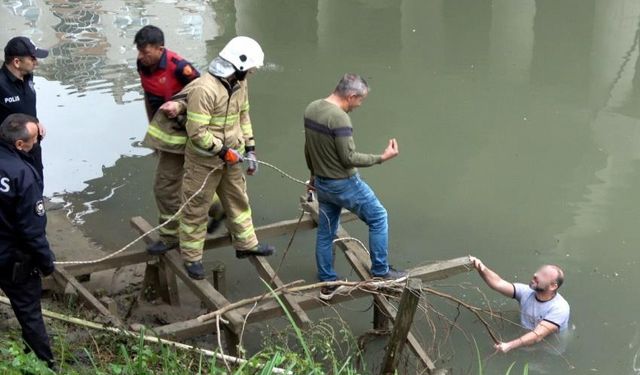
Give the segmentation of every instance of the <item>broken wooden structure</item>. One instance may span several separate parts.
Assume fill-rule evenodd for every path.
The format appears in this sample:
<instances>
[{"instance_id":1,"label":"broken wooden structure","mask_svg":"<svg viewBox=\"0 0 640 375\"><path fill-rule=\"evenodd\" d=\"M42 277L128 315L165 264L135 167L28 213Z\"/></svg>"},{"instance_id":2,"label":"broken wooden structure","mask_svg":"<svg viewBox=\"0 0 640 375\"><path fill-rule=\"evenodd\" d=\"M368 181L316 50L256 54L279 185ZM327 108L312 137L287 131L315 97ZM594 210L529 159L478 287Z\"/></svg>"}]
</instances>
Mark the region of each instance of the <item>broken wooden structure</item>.
<instances>
[{"instance_id":1,"label":"broken wooden structure","mask_svg":"<svg viewBox=\"0 0 640 375\"><path fill-rule=\"evenodd\" d=\"M60 288L77 290L77 295L110 321L113 325L122 326L122 322L113 309L109 308L108 301L98 301L76 278L80 275L147 262L145 282L153 286L164 301L173 305L180 305L177 283L177 278L181 279L187 288L197 296L208 309L216 311L232 303L207 280L193 280L186 274L181 257L177 251L170 251L158 257L148 255L144 249L131 249L98 263L75 264L57 268L52 278ZM303 329L312 323L306 312L324 306L335 305L358 298L374 298L374 329L385 328L401 314L396 312L397 308L382 294L355 289L347 295L336 295L329 301L323 301L317 298L317 291L306 293L283 293L280 298L295 321ZM250 324L284 316L284 309L273 299L264 299L253 308L241 307L224 312L222 318L227 352L234 355L244 323ZM306 213L299 219L287 220L255 228L256 235L262 239L290 234L297 230L311 230L317 226L318 214L318 204L301 199L302 206ZM473 269L469 257L461 257L414 268L409 270L409 278L426 282L443 279ZM153 328L154 332L160 337L178 340L216 332L216 320L202 321L195 318ZM338 241L335 245L342 250L351 266L362 281L369 279L370 259L365 249L351 241ZM411 322L404 326L406 344L429 373L436 373L436 367L410 329ZM266 257L248 257L262 279L270 283L273 289L281 288L285 285L275 272ZM209 235L205 242L205 252L231 245L230 235L226 233ZM140 234L150 231L153 227L141 217L131 218L131 226ZM340 222L354 221L358 217L344 210ZM147 244L158 239L155 232L143 238ZM340 225L337 237L350 237ZM402 348L396 341L392 344Z\"/></svg>"}]
</instances>

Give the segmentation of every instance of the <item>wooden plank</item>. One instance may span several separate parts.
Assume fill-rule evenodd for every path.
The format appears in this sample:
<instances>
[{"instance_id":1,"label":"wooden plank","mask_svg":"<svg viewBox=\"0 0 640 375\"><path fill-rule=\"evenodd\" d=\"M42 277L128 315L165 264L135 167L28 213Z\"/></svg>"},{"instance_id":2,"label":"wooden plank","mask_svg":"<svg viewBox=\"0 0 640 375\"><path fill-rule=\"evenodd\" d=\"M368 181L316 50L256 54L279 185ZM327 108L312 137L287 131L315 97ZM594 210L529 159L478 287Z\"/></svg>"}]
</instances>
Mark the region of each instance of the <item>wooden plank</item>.
<instances>
[{"instance_id":1,"label":"wooden plank","mask_svg":"<svg viewBox=\"0 0 640 375\"><path fill-rule=\"evenodd\" d=\"M395 373L404 347L407 336L413 323L414 316L418 306L421 294L421 289L422 285L421 280L409 278L402 294L398 307L394 325L386 350L382 365L381 375L391 375Z\"/></svg>"},{"instance_id":2,"label":"wooden plank","mask_svg":"<svg viewBox=\"0 0 640 375\"><path fill-rule=\"evenodd\" d=\"M171 271L182 280L191 291L202 300L209 309L216 310L231 303L206 280L195 280L189 277L183 265L183 261L176 251L170 251L160 256L161 262L167 270ZM234 311L231 311L224 317L229 321L235 333L239 333L243 323L243 317ZM143 234L151 230L151 225L141 217L136 217L131 220L132 224ZM151 243L156 240L157 233L153 233L144 240Z\"/></svg>"},{"instance_id":3,"label":"wooden plank","mask_svg":"<svg viewBox=\"0 0 640 375\"><path fill-rule=\"evenodd\" d=\"M270 282L271 287L275 289L283 287L284 284L277 275L265 257L257 257L253 256L248 258L256 269L261 278L267 282ZM311 326L311 321L306 313L290 294L283 294L281 297L282 302L292 315L293 318L298 326L305 329Z\"/></svg>"},{"instance_id":4,"label":"wooden plank","mask_svg":"<svg viewBox=\"0 0 640 375\"><path fill-rule=\"evenodd\" d=\"M309 216L305 216L299 221L296 219L280 221L275 223L269 224L255 228L256 235L259 239L276 237L292 233L297 228L298 231L305 230L310 230L316 228L317 226L316 222ZM208 235L205 241L205 249L211 249L219 247L230 246L231 244L231 236L226 231L218 235ZM346 210L341 213L341 220L344 222L350 222L358 219L357 216Z\"/></svg>"},{"instance_id":5,"label":"wooden plank","mask_svg":"<svg viewBox=\"0 0 640 375\"><path fill-rule=\"evenodd\" d=\"M443 261L434 265L420 267L408 270L410 277L419 279L423 281L427 280L432 281L443 279L457 273L468 272L473 268L469 257L462 257L449 260ZM355 299L371 296L371 294L361 290L355 290L346 295L336 295L329 301L325 302L318 300L317 294L310 294L310 293L292 296L305 311L318 308L329 305L335 305ZM250 323L271 319L280 316L278 303L270 300L262 303L257 306L247 320ZM461 268L461 264L467 266ZM432 267L441 264L442 266ZM433 276L430 272L434 272Z\"/></svg>"},{"instance_id":6,"label":"wooden plank","mask_svg":"<svg viewBox=\"0 0 640 375\"><path fill-rule=\"evenodd\" d=\"M472 261L469 256L465 256L448 260L439 261L426 265L414 268L408 271L411 278L418 278L424 282L428 282L445 279L460 273L469 272L474 270Z\"/></svg>"},{"instance_id":7,"label":"wooden plank","mask_svg":"<svg viewBox=\"0 0 640 375\"><path fill-rule=\"evenodd\" d=\"M110 297L108 296L103 296L99 301L104 304L111 313L112 315L117 316L118 314L118 307L117 302Z\"/></svg>"},{"instance_id":8,"label":"wooden plank","mask_svg":"<svg viewBox=\"0 0 640 375\"><path fill-rule=\"evenodd\" d=\"M364 280L372 278L369 272L371 265L368 254L358 245L354 242L348 241L340 241L336 243L343 251L347 259L360 278ZM412 351L420 360L430 373L435 370L435 365L424 350L413 333L409 332L407 336L407 341ZM381 311L391 319L394 320L396 315L395 310L391 303L383 295L375 294L374 299ZM314 220L318 221L318 206L316 202L303 202L303 206L311 215ZM339 225L337 233L337 238L350 237L351 236Z\"/></svg>"},{"instance_id":9,"label":"wooden plank","mask_svg":"<svg viewBox=\"0 0 640 375\"><path fill-rule=\"evenodd\" d=\"M148 255L144 249L132 249L98 263L65 265L65 269L74 276L85 274L147 262L154 259L154 256ZM298 223L298 219L286 220L258 227L255 230L257 236L261 239L275 237L291 233L296 227ZM225 231L224 233L207 236L204 251L212 250L216 248L231 245L229 233ZM140 228L145 228L152 229L142 217L135 217L131 219L131 226L141 234L147 231ZM311 230L317 226L313 220L309 217L304 217L300 222L299 230ZM356 220L358 218L348 211L344 211L340 219L344 222ZM143 239L145 243L149 244L158 238L155 232ZM43 285L48 286L50 284L45 277Z\"/></svg>"},{"instance_id":10,"label":"wooden plank","mask_svg":"<svg viewBox=\"0 0 640 375\"><path fill-rule=\"evenodd\" d=\"M107 308L73 276L66 271L63 267L56 267L53 274L53 278L64 288L68 285L70 285L78 292L79 296L101 314L108 318L112 324L119 326L123 326L122 321Z\"/></svg>"},{"instance_id":11,"label":"wooden plank","mask_svg":"<svg viewBox=\"0 0 640 375\"><path fill-rule=\"evenodd\" d=\"M369 268L366 268L356 254L357 254L359 248L355 248L351 243L338 242L338 246L343 248L346 257L354 269L363 280L371 278L369 272ZM430 359L413 333L409 332L407 335L407 341L412 351L420 360L430 373L435 370L435 366L432 360ZM376 294L374 297L375 302L383 313L395 322L396 313L393 306L386 297ZM349 237L348 233L340 227L338 234L339 237Z\"/></svg>"},{"instance_id":12,"label":"wooden plank","mask_svg":"<svg viewBox=\"0 0 640 375\"><path fill-rule=\"evenodd\" d=\"M424 266L408 270L412 278L433 281L448 277L454 274L469 271L471 266L468 256L445 261L432 265ZM163 326L153 329L161 336L168 336L180 339L192 337L197 335L204 330L211 330L215 325L215 321L204 322L200 322L196 319L192 319ZM354 290L348 295L335 295L331 300L326 302L319 300L317 294L307 293L303 294L289 295L303 310L307 311L331 305L335 305L356 299L366 297L370 297L371 293L359 290ZM260 322L282 316L282 311L279 304L272 300L266 300L258 305L247 318L247 323L253 323ZM240 315L245 316L249 313L249 309L243 307L236 310ZM461 267L461 265L467 265L468 267Z\"/></svg>"},{"instance_id":13,"label":"wooden plank","mask_svg":"<svg viewBox=\"0 0 640 375\"><path fill-rule=\"evenodd\" d=\"M177 282L177 278L174 273L162 258L159 263L159 276L160 288L163 293L167 294L163 296L163 300L173 306L180 306L180 301L178 287Z\"/></svg>"},{"instance_id":14,"label":"wooden plank","mask_svg":"<svg viewBox=\"0 0 640 375\"><path fill-rule=\"evenodd\" d=\"M183 339L192 337L197 335L201 332L199 327L207 327L202 329L206 330L215 327L215 320L201 322L196 319L192 319L186 321L178 322L154 328L154 332L159 336L164 337L173 337L177 339ZM336 295L329 301L323 301L319 299L317 293L313 294L308 293L302 294L289 294L290 297L305 311L342 303L356 299L371 296L371 294L360 290L355 290L348 295ZM271 298L260 303L249 315L249 308L245 307L241 307L235 310L241 315L246 317L247 324L255 323L284 316L280 305Z\"/></svg>"},{"instance_id":15,"label":"wooden plank","mask_svg":"<svg viewBox=\"0 0 640 375\"><path fill-rule=\"evenodd\" d=\"M226 296L227 291L226 284L226 267L224 263L218 260L212 268L212 276L213 280L212 281L214 288L224 296Z\"/></svg>"},{"instance_id":16,"label":"wooden plank","mask_svg":"<svg viewBox=\"0 0 640 375\"><path fill-rule=\"evenodd\" d=\"M389 318L385 314L380 308L374 300L373 313L373 329L377 331L388 331L390 323Z\"/></svg>"},{"instance_id":17,"label":"wooden plank","mask_svg":"<svg viewBox=\"0 0 640 375\"><path fill-rule=\"evenodd\" d=\"M139 294L141 298L147 301L151 301L160 298L164 300L167 303L168 296L163 295L160 285L159 274L159 261L151 261L146 264L141 290Z\"/></svg>"},{"instance_id":18,"label":"wooden plank","mask_svg":"<svg viewBox=\"0 0 640 375\"><path fill-rule=\"evenodd\" d=\"M184 283L193 293L203 301L206 307L212 310L217 310L231 303L221 294L206 280L195 280L189 277L183 265L183 261L178 253L174 251L170 251L161 256L167 265ZM242 316L236 311L230 311L224 314L224 318L229 321L230 326L236 334L240 334L244 320Z\"/></svg>"}]
</instances>

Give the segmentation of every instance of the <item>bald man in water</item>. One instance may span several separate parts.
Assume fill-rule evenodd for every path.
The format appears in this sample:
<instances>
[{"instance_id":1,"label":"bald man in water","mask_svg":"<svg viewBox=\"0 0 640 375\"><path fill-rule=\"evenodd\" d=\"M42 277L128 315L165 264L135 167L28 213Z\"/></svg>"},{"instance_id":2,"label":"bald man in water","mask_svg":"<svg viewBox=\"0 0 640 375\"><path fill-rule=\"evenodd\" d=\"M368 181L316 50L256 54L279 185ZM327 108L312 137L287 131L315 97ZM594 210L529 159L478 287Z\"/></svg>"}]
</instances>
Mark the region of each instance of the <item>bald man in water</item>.
<instances>
[{"instance_id":1,"label":"bald man in water","mask_svg":"<svg viewBox=\"0 0 640 375\"><path fill-rule=\"evenodd\" d=\"M523 335L509 342L501 342L494 345L495 349L503 353L524 346L532 345L541 341L546 337L557 332L561 332L567 330L570 314L570 307L566 300L557 292L564 281L564 273L561 268L555 265L544 265L535 272L529 284L513 283L503 280L499 275L484 265L481 260L471 257L474 266L485 282L493 289L508 297L516 299L520 305L520 311L521 325L529 331Z\"/></svg>"}]
</instances>

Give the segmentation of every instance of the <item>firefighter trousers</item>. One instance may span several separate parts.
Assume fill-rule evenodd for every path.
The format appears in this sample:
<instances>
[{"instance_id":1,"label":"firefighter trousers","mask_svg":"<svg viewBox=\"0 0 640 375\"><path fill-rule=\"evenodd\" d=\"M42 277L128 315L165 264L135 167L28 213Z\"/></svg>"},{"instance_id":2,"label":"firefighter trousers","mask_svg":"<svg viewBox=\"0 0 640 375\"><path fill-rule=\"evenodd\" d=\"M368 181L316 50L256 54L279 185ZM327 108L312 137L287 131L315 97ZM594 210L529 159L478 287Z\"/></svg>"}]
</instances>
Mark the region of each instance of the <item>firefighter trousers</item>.
<instances>
[{"instance_id":1,"label":"firefighter trousers","mask_svg":"<svg viewBox=\"0 0 640 375\"><path fill-rule=\"evenodd\" d=\"M180 154L157 150L157 156L158 158L153 187L156 204L159 212L159 223L163 223L174 215L179 210L181 203L181 190L184 167L184 155ZM176 244L178 241L178 229L179 223L177 217L158 230L159 234L163 242L170 244Z\"/></svg>"},{"instance_id":2,"label":"firefighter trousers","mask_svg":"<svg viewBox=\"0 0 640 375\"><path fill-rule=\"evenodd\" d=\"M181 193L184 170L184 154L180 154L157 150L157 156L158 158L153 187L156 204L159 212L159 223L161 224L172 217L179 209L182 203L182 197ZM162 241L168 244L177 244L179 241L179 218L175 218L159 229L159 234ZM222 209L217 194L213 198L208 212L209 216L216 218L220 217Z\"/></svg>"},{"instance_id":3,"label":"firefighter trousers","mask_svg":"<svg viewBox=\"0 0 640 375\"><path fill-rule=\"evenodd\" d=\"M179 231L180 235L180 251L185 261L197 261L202 259L203 248L206 235L207 213L216 192L227 215L226 224L228 230L231 235L233 247L237 250L248 250L254 248L259 244L254 230L248 196L246 190L246 182L241 163L231 166L223 166L223 161L217 156L202 156L187 148L185 155L184 173L182 187L182 199L185 203L189 198L194 196L185 206L180 219ZM208 173L217 166L218 168L207 178ZM202 189L198 194L194 195L203 185Z\"/></svg>"}]
</instances>

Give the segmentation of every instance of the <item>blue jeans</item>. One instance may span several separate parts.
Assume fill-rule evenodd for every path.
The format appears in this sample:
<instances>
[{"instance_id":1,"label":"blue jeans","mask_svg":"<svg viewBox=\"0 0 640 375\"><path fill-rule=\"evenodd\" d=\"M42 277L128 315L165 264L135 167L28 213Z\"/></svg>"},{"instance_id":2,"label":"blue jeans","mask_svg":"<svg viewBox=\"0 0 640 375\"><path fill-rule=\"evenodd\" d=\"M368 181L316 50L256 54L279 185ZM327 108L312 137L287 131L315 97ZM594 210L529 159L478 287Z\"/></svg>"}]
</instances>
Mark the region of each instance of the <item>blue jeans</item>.
<instances>
[{"instance_id":1,"label":"blue jeans","mask_svg":"<svg viewBox=\"0 0 640 375\"><path fill-rule=\"evenodd\" d=\"M369 186L357 174L349 178L343 179L328 179L319 177L315 177L315 185L319 206L319 223L317 232L316 251L316 259L318 271L318 277L320 281L332 281L338 279L333 266L334 262L333 245L339 223L341 209L345 208L354 213L369 226L369 251L372 264L371 269L372 276L385 276L389 270L387 259L388 251L388 229L387 212Z\"/></svg>"}]
</instances>

